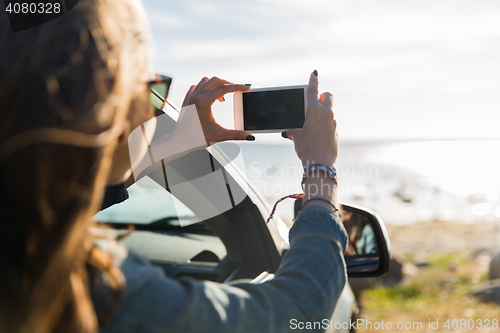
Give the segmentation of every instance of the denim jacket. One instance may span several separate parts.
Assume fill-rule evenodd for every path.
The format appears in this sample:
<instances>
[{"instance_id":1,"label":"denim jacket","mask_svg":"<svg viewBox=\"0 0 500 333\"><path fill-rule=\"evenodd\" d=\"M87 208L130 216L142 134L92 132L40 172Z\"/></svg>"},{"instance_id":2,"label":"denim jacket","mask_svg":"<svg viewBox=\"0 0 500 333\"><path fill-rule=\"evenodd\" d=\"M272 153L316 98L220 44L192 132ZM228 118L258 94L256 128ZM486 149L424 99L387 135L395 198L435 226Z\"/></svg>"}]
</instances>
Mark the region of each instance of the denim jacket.
<instances>
[{"instance_id":1,"label":"denim jacket","mask_svg":"<svg viewBox=\"0 0 500 333\"><path fill-rule=\"evenodd\" d=\"M161 269L153 266L140 256L124 250L119 265L126 279L127 285L120 306L101 329L101 333L113 333L218 332L293 332L291 321L302 322L319 322L330 318L346 282L346 269L343 255L346 249L347 235L343 226L339 219L327 209L318 205L311 205L301 211L289 233L290 248L283 257L280 266L272 280L258 284L240 282L229 285L206 281L200 281L187 277L176 279L165 276ZM99 301L95 307L99 314Z\"/></svg>"}]
</instances>

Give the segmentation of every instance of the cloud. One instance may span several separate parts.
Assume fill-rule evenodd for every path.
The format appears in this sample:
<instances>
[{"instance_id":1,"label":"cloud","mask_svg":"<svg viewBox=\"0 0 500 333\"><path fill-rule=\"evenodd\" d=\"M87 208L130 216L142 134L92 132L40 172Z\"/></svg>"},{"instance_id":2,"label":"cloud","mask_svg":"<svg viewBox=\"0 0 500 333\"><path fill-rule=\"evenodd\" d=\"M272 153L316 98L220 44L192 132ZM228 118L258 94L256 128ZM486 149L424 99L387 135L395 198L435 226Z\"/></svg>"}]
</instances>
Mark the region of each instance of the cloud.
<instances>
[{"instance_id":1,"label":"cloud","mask_svg":"<svg viewBox=\"0 0 500 333\"><path fill-rule=\"evenodd\" d=\"M326 1L235 1L223 0L207 2L191 0L165 3L153 0L145 0L146 9L150 15L154 41L152 58L153 66L175 76L172 96L179 104L189 85L195 83L204 75L217 75L236 82L252 83L253 87L304 83L312 69L319 69L321 89L332 91L335 97L336 113L341 121L344 135L348 137L414 137L499 136L491 122L500 123L500 97L497 92L500 88L500 2L491 0L468 1L464 0L416 0L396 1L392 0ZM218 105L217 118L228 126L232 125L232 105ZM470 128L471 108L476 119L474 128Z\"/></svg>"}]
</instances>

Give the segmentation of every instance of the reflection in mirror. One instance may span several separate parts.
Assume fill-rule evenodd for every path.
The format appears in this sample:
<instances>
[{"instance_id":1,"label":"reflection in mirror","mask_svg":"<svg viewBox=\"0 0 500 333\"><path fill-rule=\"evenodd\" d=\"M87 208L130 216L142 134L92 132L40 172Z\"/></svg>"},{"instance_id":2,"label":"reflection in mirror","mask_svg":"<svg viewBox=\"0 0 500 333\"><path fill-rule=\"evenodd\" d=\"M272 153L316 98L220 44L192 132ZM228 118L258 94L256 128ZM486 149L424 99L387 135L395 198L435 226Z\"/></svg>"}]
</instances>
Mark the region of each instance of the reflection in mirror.
<instances>
[{"instance_id":1,"label":"reflection in mirror","mask_svg":"<svg viewBox=\"0 0 500 333\"><path fill-rule=\"evenodd\" d=\"M363 208L345 204L341 204L340 209L344 226L348 234L349 240L347 249L344 255L347 271L349 278L356 277L372 277L381 276L387 273L389 269L390 253L390 244L384 224L377 214ZM296 199L294 206L294 212L296 218L302 207L302 199Z\"/></svg>"},{"instance_id":2,"label":"reflection in mirror","mask_svg":"<svg viewBox=\"0 0 500 333\"><path fill-rule=\"evenodd\" d=\"M343 223L348 234L349 240L348 247L345 256L367 256L372 255L376 256L378 254L376 238L369 219L365 216L355 211L347 211L342 208L341 210Z\"/></svg>"}]
</instances>

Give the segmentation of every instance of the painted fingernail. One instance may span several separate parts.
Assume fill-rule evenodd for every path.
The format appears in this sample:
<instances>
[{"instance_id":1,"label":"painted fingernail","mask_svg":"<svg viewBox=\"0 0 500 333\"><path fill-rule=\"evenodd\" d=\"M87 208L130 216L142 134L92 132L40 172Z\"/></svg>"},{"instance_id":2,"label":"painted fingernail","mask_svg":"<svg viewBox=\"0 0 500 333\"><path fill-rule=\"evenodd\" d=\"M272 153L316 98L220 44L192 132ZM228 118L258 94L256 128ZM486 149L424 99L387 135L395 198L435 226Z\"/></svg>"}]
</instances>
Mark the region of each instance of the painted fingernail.
<instances>
[{"instance_id":1,"label":"painted fingernail","mask_svg":"<svg viewBox=\"0 0 500 333\"><path fill-rule=\"evenodd\" d=\"M245 86L251 86L251 84L245 84Z\"/></svg>"},{"instance_id":2,"label":"painted fingernail","mask_svg":"<svg viewBox=\"0 0 500 333\"><path fill-rule=\"evenodd\" d=\"M255 141L255 137L252 135L248 135L246 138L247 141Z\"/></svg>"},{"instance_id":3,"label":"painted fingernail","mask_svg":"<svg viewBox=\"0 0 500 333\"><path fill-rule=\"evenodd\" d=\"M285 131L281 133L281 135L283 138L287 138L287 131L286 133Z\"/></svg>"},{"instance_id":4,"label":"painted fingernail","mask_svg":"<svg viewBox=\"0 0 500 333\"><path fill-rule=\"evenodd\" d=\"M224 102L225 100L224 96L223 96L217 100L220 102Z\"/></svg>"},{"instance_id":5,"label":"painted fingernail","mask_svg":"<svg viewBox=\"0 0 500 333\"><path fill-rule=\"evenodd\" d=\"M318 74L317 70L314 70L313 73L315 76L318 76Z\"/></svg>"}]
</instances>

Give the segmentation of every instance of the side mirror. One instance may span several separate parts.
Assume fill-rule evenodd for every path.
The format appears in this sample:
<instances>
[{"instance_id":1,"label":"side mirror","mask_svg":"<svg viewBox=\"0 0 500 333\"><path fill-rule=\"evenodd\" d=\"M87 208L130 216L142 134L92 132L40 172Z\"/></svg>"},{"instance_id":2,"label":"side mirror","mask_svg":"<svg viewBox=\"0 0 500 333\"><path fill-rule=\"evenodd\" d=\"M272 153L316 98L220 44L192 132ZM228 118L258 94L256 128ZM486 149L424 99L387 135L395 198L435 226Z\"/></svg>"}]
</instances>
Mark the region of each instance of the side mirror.
<instances>
[{"instance_id":1,"label":"side mirror","mask_svg":"<svg viewBox=\"0 0 500 333\"><path fill-rule=\"evenodd\" d=\"M390 255L390 243L386 229L384 224L377 214L366 209L345 204L341 204L340 207L343 223L349 236L348 247L344 255L346 264L348 277L375 277L383 275L387 273L389 269ZM296 199L294 207L294 215L296 217L302 206L302 199Z\"/></svg>"}]
</instances>

